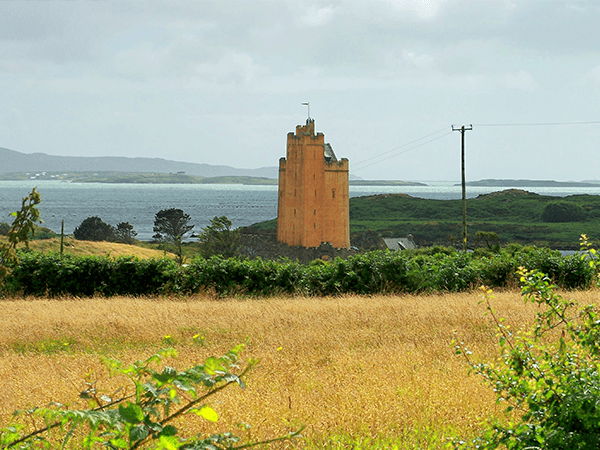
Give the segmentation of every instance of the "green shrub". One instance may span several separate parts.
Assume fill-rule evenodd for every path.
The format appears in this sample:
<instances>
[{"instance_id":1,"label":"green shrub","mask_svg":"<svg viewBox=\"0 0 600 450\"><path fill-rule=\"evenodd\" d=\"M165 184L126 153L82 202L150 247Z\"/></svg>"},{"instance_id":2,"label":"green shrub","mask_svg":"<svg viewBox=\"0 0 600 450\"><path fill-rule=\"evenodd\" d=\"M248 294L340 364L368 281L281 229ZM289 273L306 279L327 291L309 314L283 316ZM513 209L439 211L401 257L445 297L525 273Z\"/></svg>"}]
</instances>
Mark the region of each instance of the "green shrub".
<instances>
[{"instance_id":1,"label":"green shrub","mask_svg":"<svg viewBox=\"0 0 600 450\"><path fill-rule=\"evenodd\" d=\"M174 261L167 259L137 259L133 257L124 257L114 258L95 256L73 256L69 254L28 252L20 254L20 261L11 274L12 286L26 295L48 296L71 295L75 296L112 295L150 295L168 291L179 291L180 269Z\"/></svg>"},{"instance_id":2,"label":"green shrub","mask_svg":"<svg viewBox=\"0 0 600 450\"><path fill-rule=\"evenodd\" d=\"M554 201L549 203L544 207L541 218L545 222L575 222L585 220L586 216L586 210L580 205L564 201Z\"/></svg>"},{"instance_id":3,"label":"green shrub","mask_svg":"<svg viewBox=\"0 0 600 450\"><path fill-rule=\"evenodd\" d=\"M456 353L465 357L468 364L474 372L482 376L495 392L498 403L504 403L511 420L496 420L489 423L482 435L470 442L456 442L456 448L496 449L505 448L510 450L531 449L548 450L595 449L600 447L600 329L600 312L596 305L579 306L555 293L556 286L543 273L520 268L519 273L525 302L532 302L539 306L534 323L528 330L513 334L503 321L495 316L488 291L485 297L488 311L495 323L498 331L500 355L499 363L475 362L464 343L459 341L454 342Z\"/></svg>"},{"instance_id":4,"label":"green shrub","mask_svg":"<svg viewBox=\"0 0 600 450\"><path fill-rule=\"evenodd\" d=\"M513 287L516 282L515 272L517 267L524 266L545 272L556 283L566 289L588 288L594 281L594 270L578 256L561 257L559 252L541 248L519 246L490 256L443 250L435 253L374 251L328 262L318 260L308 265L287 261L276 262L258 259L251 260L216 256L206 259L198 257L183 267L168 259L139 260L132 257L77 257L52 253L44 254L33 252L22 253L7 282L11 290L29 295L74 295L78 296L107 295L150 295L160 293L188 294L210 292L220 296L245 295L251 296L308 295L320 296L349 294L368 295L387 293L452 292L469 290L483 284L492 287Z\"/></svg>"}]
</instances>

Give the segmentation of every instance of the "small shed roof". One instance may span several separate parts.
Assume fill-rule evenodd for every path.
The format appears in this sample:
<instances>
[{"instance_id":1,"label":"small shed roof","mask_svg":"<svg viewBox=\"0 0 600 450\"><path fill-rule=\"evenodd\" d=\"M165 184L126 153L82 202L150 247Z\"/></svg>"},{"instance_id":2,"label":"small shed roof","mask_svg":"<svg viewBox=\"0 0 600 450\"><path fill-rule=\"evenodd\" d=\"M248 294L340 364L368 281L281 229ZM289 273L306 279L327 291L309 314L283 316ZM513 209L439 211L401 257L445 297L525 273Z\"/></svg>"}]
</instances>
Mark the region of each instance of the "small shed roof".
<instances>
[{"instance_id":1,"label":"small shed roof","mask_svg":"<svg viewBox=\"0 0 600 450\"><path fill-rule=\"evenodd\" d=\"M410 237L400 238L402 237L396 237L394 238L384 238L386 245L390 250L395 251L400 250L415 249L416 245Z\"/></svg>"}]
</instances>

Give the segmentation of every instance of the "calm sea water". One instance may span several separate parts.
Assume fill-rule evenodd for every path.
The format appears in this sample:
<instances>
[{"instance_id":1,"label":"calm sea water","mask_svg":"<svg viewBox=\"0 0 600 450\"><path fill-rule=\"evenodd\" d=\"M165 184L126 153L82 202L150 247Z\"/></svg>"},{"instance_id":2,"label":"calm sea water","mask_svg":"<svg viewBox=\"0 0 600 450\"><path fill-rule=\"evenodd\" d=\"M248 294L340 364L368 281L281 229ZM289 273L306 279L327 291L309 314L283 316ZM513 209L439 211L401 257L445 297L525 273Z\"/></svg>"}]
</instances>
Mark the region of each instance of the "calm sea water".
<instances>
[{"instance_id":1,"label":"calm sea water","mask_svg":"<svg viewBox=\"0 0 600 450\"><path fill-rule=\"evenodd\" d=\"M155 214L162 209L179 208L191 216L196 231L209 224L211 218L226 215L236 227L250 225L257 222L277 218L277 186L205 185L157 185L78 183L39 181L0 181L0 222L12 222L10 212L20 209L21 200L36 185L41 195L42 202L39 207L44 225L60 233L61 221L65 219L65 233L70 234L86 217L97 216L113 226L120 222L128 222L133 225L140 240L151 240ZM461 198L461 188L453 182L432 182L425 186L362 186L350 187L351 197L384 193L405 193L414 197L447 200ZM563 196L581 194L600 195L600 186L591 188L527 188L527 190L544 195ZM467 187L467 197L472 198L479 195L501 190L506 188Z\"/></svg>"}]
</instances>

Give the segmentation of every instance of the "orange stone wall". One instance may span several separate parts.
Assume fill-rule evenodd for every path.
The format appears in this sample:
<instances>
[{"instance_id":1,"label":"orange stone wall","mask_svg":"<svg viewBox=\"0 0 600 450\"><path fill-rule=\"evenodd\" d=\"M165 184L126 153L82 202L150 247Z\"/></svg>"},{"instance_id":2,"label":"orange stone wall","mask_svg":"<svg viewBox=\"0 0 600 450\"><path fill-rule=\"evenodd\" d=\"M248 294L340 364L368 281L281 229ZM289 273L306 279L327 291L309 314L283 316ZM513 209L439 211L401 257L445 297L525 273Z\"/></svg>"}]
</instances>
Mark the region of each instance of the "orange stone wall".
<instances>
[{"instance_id":1,"label":"orange stone wall","mask_svg":"<svg viewBox=\"0 0 600 450\"><path fill-rule=\"evenodd\" d=\"M329 242L336 248L350 248L349 229L349 185L348 181L349 165L347 158L337 161L327 162L324 153L324 137L322 133L315 134L314 120L308 119L305 126L296 126L296 133L287 133L287 158L281 158L279 166L279 188L277 233L278 241L294 246L316 247L325 242Z\"/></svg>"}]
</instances>

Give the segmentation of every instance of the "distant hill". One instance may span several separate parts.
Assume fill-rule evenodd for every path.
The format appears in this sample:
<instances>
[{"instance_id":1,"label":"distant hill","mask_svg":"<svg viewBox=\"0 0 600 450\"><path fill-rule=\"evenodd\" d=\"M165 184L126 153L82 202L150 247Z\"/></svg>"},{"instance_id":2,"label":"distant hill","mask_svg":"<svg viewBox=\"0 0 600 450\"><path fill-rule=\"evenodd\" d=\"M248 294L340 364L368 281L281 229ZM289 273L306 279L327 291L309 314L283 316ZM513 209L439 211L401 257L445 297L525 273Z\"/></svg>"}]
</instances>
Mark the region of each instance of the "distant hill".
<instances>
[{"instance_id":1,"label":"distant hill","mask_svg":"<svg viewBox=\"0 0 600 450\"><path fill-rule=\"evenodd\" d=\"M158 158L100 157L75 157L55 156L42 153L35 153L27 154L0 147L0 174L32 173L51 172L55 173L82 172L115 172L175 174L181 171L188 175L213 178L218 177L248 177L278 179L279 171L278 166L271 166L254 169L240 169L229 166L204 164L175 161ZM362 179L350 173L349 180L359 180Z\"/></svg>"},{"instance_id":2,"label":"distant hill","mask_svg":"<svg viewBox=\"0 0 600 450\"><path fill-rule=\"evenodd\" d=\"M278 178L278 167L274 166L254 169L240 169L228 166L203 164L173 161L160 158L99 157L76 157L54 156L43 153L35 153L27 154L0 147L0 173L30 172L28 173L47 172L139 172L170 173L185 172L185 174L206 177L231 176L238 176Z\"/></svg>"}]
</instances>

